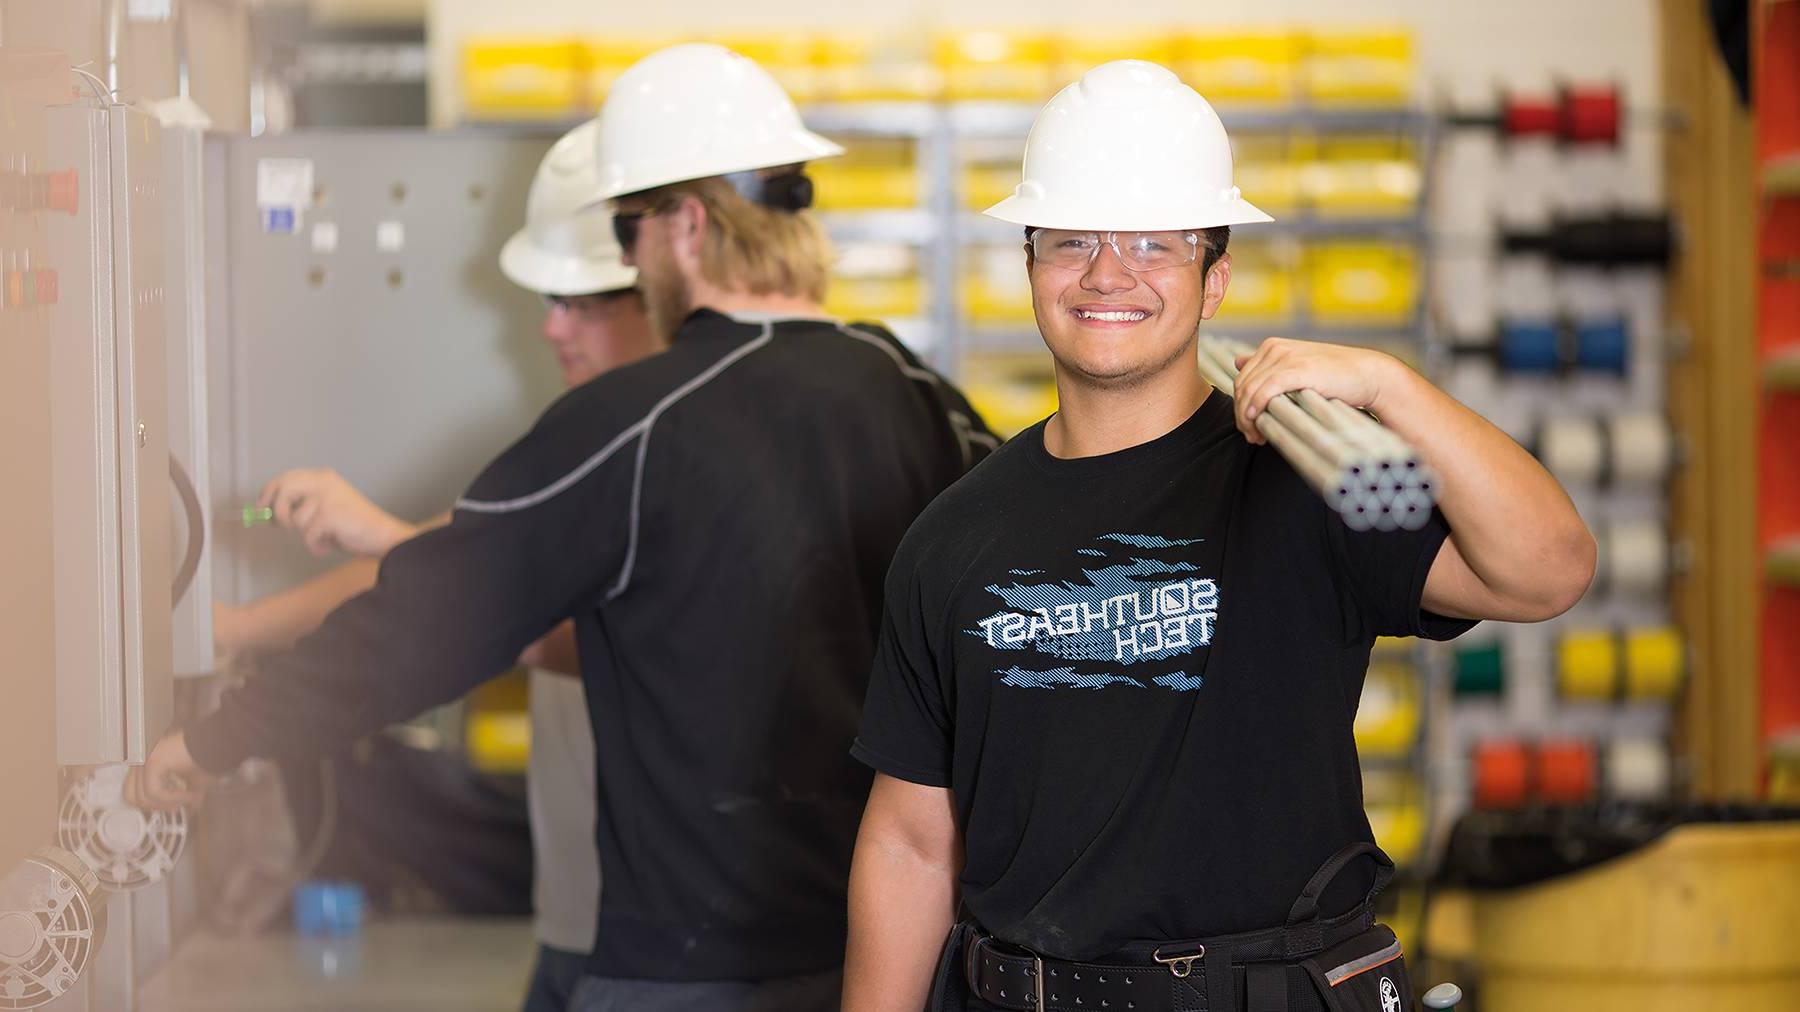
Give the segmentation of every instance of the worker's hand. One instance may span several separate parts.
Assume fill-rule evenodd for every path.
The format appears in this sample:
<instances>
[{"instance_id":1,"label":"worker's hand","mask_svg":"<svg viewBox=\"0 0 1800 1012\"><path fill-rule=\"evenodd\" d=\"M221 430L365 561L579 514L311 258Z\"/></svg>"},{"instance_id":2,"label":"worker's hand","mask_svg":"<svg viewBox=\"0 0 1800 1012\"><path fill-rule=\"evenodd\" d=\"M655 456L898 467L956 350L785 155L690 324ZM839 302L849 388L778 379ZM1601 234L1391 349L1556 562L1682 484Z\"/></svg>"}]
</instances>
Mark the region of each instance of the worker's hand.
<instances>
[{"instance_id":1,"label":"worker's hand","mask_svg":"<svg viewBox=\"0 0 1800 1012\"><path fill-rule=\"evenodd\" d=\"M1237 425L1251 443L1266 442L1254 423L1273 398L1298 389L1311 389L1325 397L1338 399L1354 407L1378 411L1383 387L1394 382L1405 366L1391 355L1371 349L1274 337L1264 340L1252 355L1237 358L1239 374L1235 383L1235 406Z\"/></svg>"},{"instance_id":2,"label":"worker's hand","mask_svg":"<svg viewBox=\"0 0 1800 1012\"><path fill-rule=\"evenodd\" d=\"M416 528L379 508L332 469L295 469L282 473L264 487L257 503L272 510L275 523L298 531L309 551L320 556L339 550L361 556L380 557L397 544L416 535Z\"/></svg>"},{"instance_id":3,"label":"worker's hand","mask_svg":"<svg viewBox=\"0 0 1800 1012\"><path fill-rule=\"evenodd\" d=\"M217 779L202 769L188 752L184 732L177 730L165 735L153 748L145 764L131 770L123 786L122 797L127 804L143 810L171 809L184 806L196 809L204 799L206 791Z\"/></svg>"}]
</instances>

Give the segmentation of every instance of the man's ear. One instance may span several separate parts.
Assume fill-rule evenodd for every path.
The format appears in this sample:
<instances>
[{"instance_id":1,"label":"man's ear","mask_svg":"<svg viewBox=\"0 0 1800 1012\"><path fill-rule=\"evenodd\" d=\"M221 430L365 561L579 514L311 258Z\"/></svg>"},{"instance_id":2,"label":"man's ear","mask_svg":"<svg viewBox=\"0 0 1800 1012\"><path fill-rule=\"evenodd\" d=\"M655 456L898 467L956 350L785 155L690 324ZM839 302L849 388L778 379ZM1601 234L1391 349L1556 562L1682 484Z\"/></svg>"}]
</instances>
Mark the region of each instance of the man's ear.
<instances>
[{"instance_id":1,"label":"man's ear","mask_svg":"<svg viewBox=\"0 0 1800 1012\"><path fill-rule=\"evenodd\" d=\"M1224 300L1231 276L1231 260L1230 253L1222 254L1210 267L1203 281L1204 289L1201 320L1211 319Z\"/></svg>"},{"instance_id":2,"label":"man's ear","mask_svg":"<svg viewBox=\"0 0 1800 1012\"><path fill-rule=\"evenodd\" d=\"M690 195L682 197L677 205L666 213L670 224L670 242L679 262L685 267L697 271L701 255L708 215L706 205L699 199Z\"/></svg>"}]
</instances>

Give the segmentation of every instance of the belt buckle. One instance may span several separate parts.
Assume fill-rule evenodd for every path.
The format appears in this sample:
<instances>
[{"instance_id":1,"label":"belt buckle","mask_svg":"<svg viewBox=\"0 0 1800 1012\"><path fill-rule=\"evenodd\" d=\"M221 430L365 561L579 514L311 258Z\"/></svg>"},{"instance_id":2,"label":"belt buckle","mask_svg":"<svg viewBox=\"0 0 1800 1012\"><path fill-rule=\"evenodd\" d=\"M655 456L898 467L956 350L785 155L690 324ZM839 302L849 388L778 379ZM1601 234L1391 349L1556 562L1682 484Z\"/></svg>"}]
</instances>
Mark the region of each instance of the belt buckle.
<instances>
[{"instance_id":1,"label":"belt buckle","mask_svg":"<svg viewBox=\"0 0 1800 1012\"><path fill-rule=\"evenodd\" d=\"M1041 956L1034 952L1032 954L1034 969L1035 986L1033 992L1036 1012L1047 1012L1047 1004L1045 998L1045 977L1043 961Z\"/></svg>"},{"instance_id":2,"label":"belt buckle","mask_svg":"<svg viewBox=\"0 0 1800 1012\"><path fill-rule=\"evenodd\" d=\"M1206 950L1205 945L1197 945L1192 953L1165 956L1160 947L1153 951L1153 960L1167 966L1175 978L1186 978L1191 974L1194 963L1204 958Z\"/></svg>"}]
</instances>

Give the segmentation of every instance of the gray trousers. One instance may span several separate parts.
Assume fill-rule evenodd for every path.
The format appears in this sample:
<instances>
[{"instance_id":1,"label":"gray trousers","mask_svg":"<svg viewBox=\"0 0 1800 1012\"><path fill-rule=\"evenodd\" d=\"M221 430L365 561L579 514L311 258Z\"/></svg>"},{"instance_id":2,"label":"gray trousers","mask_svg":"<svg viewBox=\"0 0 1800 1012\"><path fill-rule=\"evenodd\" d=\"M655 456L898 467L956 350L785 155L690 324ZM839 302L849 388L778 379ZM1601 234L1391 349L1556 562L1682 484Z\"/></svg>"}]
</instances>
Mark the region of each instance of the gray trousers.
<instances>
[{"instance_id":1,"label":"gray trousers","mask_svg":"<svg viewBox=\"0 0 1800 1012\"><path fill-rule=\"evenodd\" d=\"M828 973L763 981L657 981L586 976L580 979L568 1007L570 1012L837 1012L841 1004L842 970L835 970Z\"/></svg>"}]
</instances>

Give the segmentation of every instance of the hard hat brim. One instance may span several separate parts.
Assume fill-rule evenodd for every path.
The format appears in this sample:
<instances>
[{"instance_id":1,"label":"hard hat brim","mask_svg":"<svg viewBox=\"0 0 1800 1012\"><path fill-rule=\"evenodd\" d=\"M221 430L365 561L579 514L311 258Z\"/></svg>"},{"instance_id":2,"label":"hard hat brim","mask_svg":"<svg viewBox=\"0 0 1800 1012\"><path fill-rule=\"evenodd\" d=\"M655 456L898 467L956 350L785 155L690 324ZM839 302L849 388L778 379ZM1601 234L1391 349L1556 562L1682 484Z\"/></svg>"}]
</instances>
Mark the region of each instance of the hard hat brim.
<instances>
[{"instance_id":1,"label":"hard hat brim","mask_svg":"<svg viewBox=\"0 0 1800 1012\"><path fill-rule=\"evenodd\" d=\"M778 152L766 153L754 159L726 159L711 163L691 164L676 168L668 166L648 166L626 173L611 181L603 181L596 197L588 206L595 206L635 193L683 182L814 161L844 155L845 147L810 131L801 131L788 138L791 142Z\"/></svg>"},{"instance_id":2,"label":"hard hat brim","mask_svg":"<svg viewBox=\"0 0 1800 1012\"><path fill-rule=\"evenodd\" d=\"M1185 207L1172 200L1147 209L1099 208L1077 211L1064 207L1049 207L1045 201L1016 193L984 210L986 216L1027 227L1088 231L1167 231L1208 228L1272 222L1274 218L1242 198Z\"/></svg>"},{"instance_id":3,"label":"hard hat brim","mask_svg":"<svg viewBox=\"0 0 1800 1012\"><path fill-rule=\"evenodd\" d=\"M618 262L549 254L535 245L526 231L522 230L513 235L502 248L499 263L502 273L517 286L542 295L569 296L605 293L633 287L637 282L637 270Z\"/></svg>"}]
</instances>

